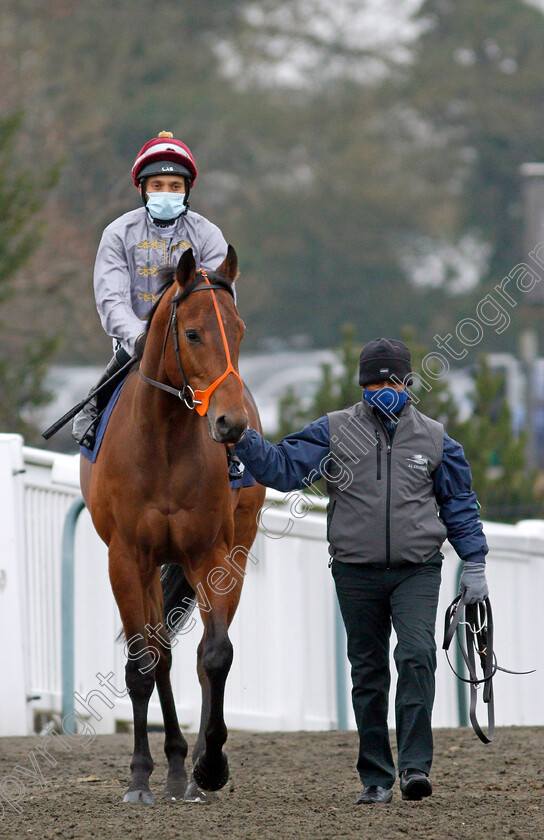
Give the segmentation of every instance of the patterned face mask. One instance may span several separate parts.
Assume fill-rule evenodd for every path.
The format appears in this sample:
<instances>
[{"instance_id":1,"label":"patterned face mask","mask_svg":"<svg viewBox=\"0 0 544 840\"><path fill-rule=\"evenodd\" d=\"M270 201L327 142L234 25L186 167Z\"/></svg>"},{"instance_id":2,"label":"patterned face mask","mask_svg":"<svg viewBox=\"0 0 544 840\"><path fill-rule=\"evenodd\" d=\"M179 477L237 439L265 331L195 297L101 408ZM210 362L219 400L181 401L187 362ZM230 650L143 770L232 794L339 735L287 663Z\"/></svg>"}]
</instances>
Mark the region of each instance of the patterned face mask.
<instances>
[{"instance_id":1,"label":"patterned face mask","mask_svg":"<svg viewBox=\"0 0 544 840\"><path fill-rule=\"evenodd\" d=\"M154 192L149 194L146 206L152 218L164 221L178 218L185 209L185 194L169 192Z\"/></svg>"},{"instance_id":2,"label":"patterned face mask","mask_svg":"<svg viewBox=\"0 0 544 840\"><path fill-rule=\"evenodd\" d=\"M385 415L391 416L399 412L405 404L408 396L407 390L399 391L391 387L384 387L377 390L372 390L365 388L363 391L364 398L368 403L377 408Z\"/></svg>"}]
</instances>

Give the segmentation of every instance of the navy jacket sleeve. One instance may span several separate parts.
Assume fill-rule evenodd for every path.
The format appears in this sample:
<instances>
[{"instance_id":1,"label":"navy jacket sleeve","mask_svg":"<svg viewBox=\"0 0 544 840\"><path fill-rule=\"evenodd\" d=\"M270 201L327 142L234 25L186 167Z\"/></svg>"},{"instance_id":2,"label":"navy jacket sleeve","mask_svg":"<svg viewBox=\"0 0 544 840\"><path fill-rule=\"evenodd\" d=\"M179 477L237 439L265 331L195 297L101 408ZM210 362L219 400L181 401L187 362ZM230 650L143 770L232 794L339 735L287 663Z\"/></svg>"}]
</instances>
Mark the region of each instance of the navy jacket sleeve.
<instances>
[{"instance_id":1,"label":"navy jacket sleeve","mask_svg":"<svg viewBox=\"0 0 544 840\"><path fill-rule=\"evenodd\" d=\"M308 487L321 476L321 466L328 458L330 447L328 418L326 415L308 424L299 432L288 435L277 446L265 440L255 429L249 429L242 441L235 446L236 454L259 483L281 491L286 491Z\"/></svg>"},{"instance_id":2,"label":"navy jacket sleeve","mask_svg":"<svg viewBox=\"0 0 544 840\"><path fill-rule=\"evenodd\" d=\"M446 527L448 539L461 559L473 562L485 562L485 556L489 551L479 516L477 498L471 486L472 478L470 469L461 445L444 433L443 460L433 475L435 496L440 510L440 516Z\"/></svg>"}]
</instances>

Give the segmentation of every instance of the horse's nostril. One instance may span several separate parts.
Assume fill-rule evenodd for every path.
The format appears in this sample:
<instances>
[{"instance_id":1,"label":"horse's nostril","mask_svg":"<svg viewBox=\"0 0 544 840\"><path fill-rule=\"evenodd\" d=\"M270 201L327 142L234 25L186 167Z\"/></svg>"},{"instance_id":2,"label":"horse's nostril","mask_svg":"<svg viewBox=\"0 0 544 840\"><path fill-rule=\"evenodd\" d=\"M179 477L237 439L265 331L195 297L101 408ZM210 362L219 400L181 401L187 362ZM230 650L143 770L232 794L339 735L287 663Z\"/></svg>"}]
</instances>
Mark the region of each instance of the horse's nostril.
<instances>
[{"instance_id":1,"label":"horse's nostril","mask_svg":"<svg viewBox=\"0 0 544 840\"><path fill-rule=\"evenodd\" d=\"M216 428L218 432L222 435L227 434L230 430L231 426L225 414L216 419Z\"/></svg>"},{"instance_id":2,"label":"horse's nostril","mask_svg":"<svg viewBox=\"0 0 544 840\"><path fill-rule=\"evenodd\" d=\"M218 437L224 442L238 442L243 434L247 427L247 420L244 421L242 418L231 418L229 419L227 415L220 415L215 422L215 429Z\"/></svg>"}]
</instances>

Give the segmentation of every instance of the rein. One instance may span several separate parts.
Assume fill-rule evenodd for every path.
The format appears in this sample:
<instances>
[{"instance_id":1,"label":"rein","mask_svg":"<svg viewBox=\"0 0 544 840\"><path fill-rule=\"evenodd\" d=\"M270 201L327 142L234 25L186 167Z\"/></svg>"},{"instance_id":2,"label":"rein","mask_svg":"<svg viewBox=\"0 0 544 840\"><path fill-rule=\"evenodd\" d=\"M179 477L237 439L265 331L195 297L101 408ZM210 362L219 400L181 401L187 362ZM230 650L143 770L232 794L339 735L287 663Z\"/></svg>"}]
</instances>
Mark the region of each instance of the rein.
<instances>
[{"instance_id":1,"label":"rein","mask_svg":"<svg viewBox=\"0 0 544 840\"><path fill-rule=\"evenodd\" d=\"M214 290L226 290L233 296L232 290L228 284L211 283L205 270L200 270L200 274L205 282L191 287L187 287L171 299L171 312L163 346L163 359L165 355L169 333L172 332L175 354L183 385L181 390L145 376L140 368L139 374L143 381L166 392L178 397L190 410L195 409L200 416L204 416L208 410L210 398L215 390L226 378L231 372L237 378L243 391L241 378L232 364L227 340ZM182 365L179 342L177 315L178 305L191 294L198 291L211 291L215 311L221 335L226 358L227 366L224 372L206 390L193 390L189 384Z\"/></svg>"},{"instance_id":2,"label":"rein","mask_svg":"<svg viewBox=\"0 0 544 840\"><path fill-rule=\"evenodd\" d=\"M498 665L493 646L493 616L489 597L477 604L464 604L459 594L446 610L443 648L446 652L446 657L451 669L460 680L470 685L470 700L469 715L472 726L479 739L486 744L493 742L495 728L494 703L492 680L497 671L512 674L525 674L534 673L534 670L523 672L510 671ZM455 635L469 674L468 679L460 675L452 666L448 656L448 648ZM478 722L476 712L478 695L476 690L483 684L483 701L488 707L488 731L486 736ZM476 654L478 654L483 675L479 677L477 673ZM463 643L461 627L465 627L466 647Z\"/></svg>"}]
</instances>

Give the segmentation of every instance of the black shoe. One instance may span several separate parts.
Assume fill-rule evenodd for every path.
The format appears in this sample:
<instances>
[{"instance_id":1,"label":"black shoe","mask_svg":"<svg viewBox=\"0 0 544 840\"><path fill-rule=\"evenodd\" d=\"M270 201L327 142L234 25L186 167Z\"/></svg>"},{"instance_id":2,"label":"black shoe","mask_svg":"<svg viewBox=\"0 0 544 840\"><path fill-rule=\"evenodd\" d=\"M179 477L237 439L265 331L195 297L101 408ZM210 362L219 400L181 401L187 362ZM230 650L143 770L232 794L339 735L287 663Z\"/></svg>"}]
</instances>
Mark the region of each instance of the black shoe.
<instances>
[{"instance_id":1,"label":"black shoe","mask_svg":"<svg viewBox=\"0 0 544 840\"><path fill-rule=\"evenodd\" d=\"M92 450L94 446L96 429L96 421L98 413L98 408L96 402L96 398L92 398L74 418L72 425L72 436L77 443L86 448Z\"/></svg>"},{"instance_id":2,"label":"black shoe","mask_svg":"<svg viewBox=\"0 0 544 840\"><path fill-rule=\"evenodd\" d=\"M98 382L89 393L90 399L83 408L74 418L72 426L72 436L80 445L92 450L95 442L98 415L107 405L115 389L121 380L116 376L123 368L125 377L128 372L127 365L131 358L123 348L118 348ZM111 383L106 387L107 382Z\"/></svg>"},{"instance_id":3,"label":"black shoe","mask_svg":"<svg viewBox=\"0 0 544 840\"><path fill-rule=\"evenodd\" d=\"M392 799L393 794L392 790L381 786L374 786L365 786L363 791L356 802L357 805L362 804L369 804L380 803L385 804L389 803Z\"/></svg>"},{"instance_id":4,"label":"black shoe","mask_svg":"<svg viewBox=\"0 0 544 840\"><path fill-rule=\"evenodd\" d=\"M400 777L400 787L402 794L402 799L410 801L419 801L423 798L432 795L432 784L428 776L424 772L417 769L409 768L401 772Z\"/></svg>"}]
</instances>

